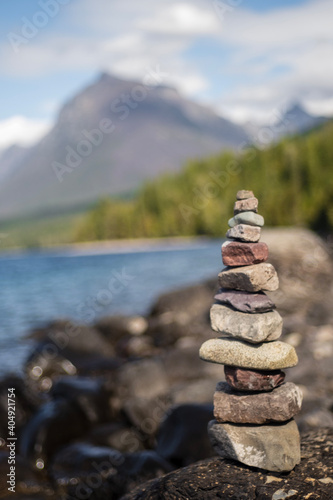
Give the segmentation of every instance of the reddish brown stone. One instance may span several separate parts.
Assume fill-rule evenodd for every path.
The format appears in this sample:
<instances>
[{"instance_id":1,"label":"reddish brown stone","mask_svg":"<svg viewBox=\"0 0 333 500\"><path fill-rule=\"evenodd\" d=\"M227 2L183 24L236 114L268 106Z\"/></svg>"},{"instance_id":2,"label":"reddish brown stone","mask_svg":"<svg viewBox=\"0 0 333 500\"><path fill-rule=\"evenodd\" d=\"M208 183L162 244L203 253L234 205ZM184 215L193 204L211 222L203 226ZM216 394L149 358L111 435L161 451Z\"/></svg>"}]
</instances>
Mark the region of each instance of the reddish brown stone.
<instances>
[{"instance_id":1,"label":"reddish brown stone","mask_svg":"<svg viewBox=\"0 0 333 500\"><path fill-rule=\"evenodd\" d=\"M265 243L261 242L257 243L249 243L233 241L226 241L222 246L222 258L224 266L238 266L258 264L264 262L268 259L268 247Z\"/></svg>"},{"instance_id":2,"label":"reddish brown stone","mask_svg":"<svg viewBox=\"0 0 333 500\"><path fill-rule=\"evenodd\" d=\"M290 382L283 384L270 392L252 393L247 393L235 391L226 383L220 381L217 385L214 395L214 413L215 419L219 422L229 422L243 424L265 424L273 422L284 422L289 420L295 416L300 411L302 402L302 393L299 387Z\"/></svg>"},{"instance_id":3,"label":"reddish brown stone","mask_svg":"<svg viewBox=\"0 0 333 500\"><path fill-rule=\"evenodd\" d=\"M239 367L229 366L227 364L224 368L226 380L231 387L239 391L263 391L265 392L270 391L283 383L285 378L285 373L280 370L264 370L260 371L256 370L244 369Z\"/></svg>"}]
</instances>

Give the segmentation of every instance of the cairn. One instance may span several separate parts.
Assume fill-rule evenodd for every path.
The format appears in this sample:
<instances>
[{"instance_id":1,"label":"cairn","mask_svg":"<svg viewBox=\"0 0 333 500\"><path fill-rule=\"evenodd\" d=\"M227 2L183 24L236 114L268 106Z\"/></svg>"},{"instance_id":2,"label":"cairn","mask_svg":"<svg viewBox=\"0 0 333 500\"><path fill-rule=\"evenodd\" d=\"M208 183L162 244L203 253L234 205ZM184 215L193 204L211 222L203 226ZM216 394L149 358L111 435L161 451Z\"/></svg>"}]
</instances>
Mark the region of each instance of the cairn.
<instances>
[{"instance_id":1,"label":"cairn","mask_svg":"<svg viewBox=\"0 0 333 500\"><path fill-rule=\"evenodd\" d=\"M259 241L264 220L258 213L258 201L250 190L237 192L237 200L234 207L234 217L229 220L228 240L222 245L222 261L226 267L219 275L220 290L214 297L216 301L210 309L211 328L222 336L207 341L200 347L200 356L203 360L224 365L226 382L218 382L214 396L214 419L208 424L208 431L213 447L220 456L238 461L248 465L271 471L291 471L300 461L300 438L297 425L293 418L300 410L302 399L301 391L295 384L285 381L285 374L282 370L296 365L298 361L296 352L292 346L278 340L282 332L282 319L271 299L264 292L278 290L279 283L276 271L272 265L266 262L268 258L268 246Z\"/></svg>"}]
</instances>

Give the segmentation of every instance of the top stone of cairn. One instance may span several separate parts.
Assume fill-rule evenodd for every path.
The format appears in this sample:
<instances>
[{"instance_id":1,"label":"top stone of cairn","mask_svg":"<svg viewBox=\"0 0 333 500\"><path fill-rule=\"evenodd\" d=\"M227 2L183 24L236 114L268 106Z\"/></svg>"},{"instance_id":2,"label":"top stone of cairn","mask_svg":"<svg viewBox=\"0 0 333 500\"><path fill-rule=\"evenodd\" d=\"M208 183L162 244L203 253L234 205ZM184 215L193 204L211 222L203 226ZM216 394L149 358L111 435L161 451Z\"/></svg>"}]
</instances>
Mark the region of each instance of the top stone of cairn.
<instances>
[{"instance_id":1,"label":"top stone of cairn","mask_svg":"<svg viewBox=\"0 0 333 500\"><path fill-rule=\"evenodd\" d=\"M237 192L236 197L237 200L244 200L249 198L253 198L254 196L253 192L248 190L241 190Z\"/></svg>"}]
</instances>

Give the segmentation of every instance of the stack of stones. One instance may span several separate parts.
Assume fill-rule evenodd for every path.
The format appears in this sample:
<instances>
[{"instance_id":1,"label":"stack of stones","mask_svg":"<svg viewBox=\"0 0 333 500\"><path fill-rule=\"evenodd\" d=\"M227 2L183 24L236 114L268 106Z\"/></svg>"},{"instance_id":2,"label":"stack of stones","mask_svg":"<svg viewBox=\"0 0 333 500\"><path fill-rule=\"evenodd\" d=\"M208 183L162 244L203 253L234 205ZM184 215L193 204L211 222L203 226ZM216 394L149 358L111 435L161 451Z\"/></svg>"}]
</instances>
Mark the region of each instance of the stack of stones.
<instances>
[{"instance_id":1,"label":"stack of stones","mask_svg":"<svg viewBox=\"0 0 333 500\"><path fill-rule=\"evenodd\" d=\"M229 220L228 240L222 245L222 260L226 267L219 275L219 284L221 288L215 297L216 301L210 311L212 329L221 335L217 338L208 340L201 347L200 356L203 360L224 365L226 381L218 383L214 397L214 420L209 423L208 432L213 446L217 453L223 457L237 460L248 465L271 471L291 471L300 461L300 439L297 426L293 418L300 410L302 399L301 391L295 384L285 381L285 373L281 370L296 365L298 361L295 350L292 346L278 340L282 332L282 319L265 291L276 291L279 285L277 273L272 265L266 262L268 255L268 245L259 241L264 219L257 213L258 203L252 192L243 190L238 192L234 210L234 217Z\"/></svg>"}]
</instances>

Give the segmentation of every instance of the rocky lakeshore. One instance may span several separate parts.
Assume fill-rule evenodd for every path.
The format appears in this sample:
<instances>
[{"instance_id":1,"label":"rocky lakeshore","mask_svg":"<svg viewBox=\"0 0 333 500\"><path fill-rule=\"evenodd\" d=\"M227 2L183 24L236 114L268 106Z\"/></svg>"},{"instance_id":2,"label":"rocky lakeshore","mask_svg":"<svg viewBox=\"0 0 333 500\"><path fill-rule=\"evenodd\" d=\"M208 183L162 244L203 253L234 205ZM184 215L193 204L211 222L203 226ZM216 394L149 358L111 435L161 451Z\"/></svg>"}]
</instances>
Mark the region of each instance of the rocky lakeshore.
<instances>
[{"instance_id":1,"label":"rocky lakeshore","mask_svg":"<svg viewBox=\"0 0 333 500\"><path fill-rule=\"evenodd\" d=\"M26 362L24 378L13 374L0 381L0 498L25 499L77 499L212 498L271 498L275 500L287 498L333 498L332 448L333 424L333 262L328 248L319 237L307 230L292 228L279 228L272 230L262 229L263 238L269 249L268 263L274 266L280 278L280 290L267 293L268 298L263 306L260 300L253 307L272 309L273 302L284 320L281 341L297 349L299 365L287 369L288 383L297 383L303 394L303 407L295 419L301 432L302 460L291 473L256 472L253 468L225 459L217 458L208 438L207 425L213 418L213 399L216 383L224 380L223 366L202 362L197 355L201 344L212 337L209 319L209 309L218 290L217 279L163 295L156 301L147 317L113 317L103 318L90 327L77 325L65 320L55 322L31 333L36 345ZM16 493L8 492L7 401L7 388L16 388ZM262 383L281 385L281 373L271 372L270 379L263 377ZM225 376L241 386L242 380L235 370L228 370ZM263 247L253 258L261 260L260 253L267 250Z\"/></svg>"}]
</instances>

